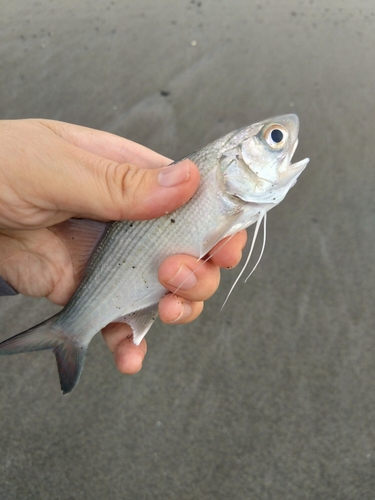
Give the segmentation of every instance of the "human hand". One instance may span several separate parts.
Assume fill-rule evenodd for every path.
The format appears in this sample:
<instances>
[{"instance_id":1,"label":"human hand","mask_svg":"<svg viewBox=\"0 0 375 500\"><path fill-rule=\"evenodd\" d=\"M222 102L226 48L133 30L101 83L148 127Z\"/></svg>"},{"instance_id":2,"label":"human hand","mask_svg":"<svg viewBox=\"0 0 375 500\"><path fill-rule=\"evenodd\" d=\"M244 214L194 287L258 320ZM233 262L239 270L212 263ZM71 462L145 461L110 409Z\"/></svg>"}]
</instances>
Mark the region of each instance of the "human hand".
<instances>
[{"instance_id":1,"label":"human hand","mask_svg":"<svg viewBox=\"0 0 375 500\"><path fill-rule=\"evenodd\" d=\"M107 133L60 122L45 120L0 121L0 276L21 293L38 297L45 296L55 303L65 305L78 286L74 274L73 263L67 248L60 238L47 228L72 217L82 217L100 220L130 220L155 218L173 210L191 198L199 183L199 170L188 160L166 168L170 160L136 143ZM212 250L213 257L195 272L196 282L192 282L194 274L177 295L169 294L160 301L159 313L163 322L177 324L192 321L201 313L204 301L215 292L219 283L219 267L232 267L239 262L247 234L241 231L216 253ZM114 355L117 368L124 373L134 373L140 369L146 352L145 339L136 347L131 341L131 328L124 324L111 324L101 332ZM159 280L169 290L174 293L183 279L183 269L196 270L196 259L185 255L177 255L166 259L159 269ZM185 288L189 282L192 288Z\"/></svg>"}]
</instances>

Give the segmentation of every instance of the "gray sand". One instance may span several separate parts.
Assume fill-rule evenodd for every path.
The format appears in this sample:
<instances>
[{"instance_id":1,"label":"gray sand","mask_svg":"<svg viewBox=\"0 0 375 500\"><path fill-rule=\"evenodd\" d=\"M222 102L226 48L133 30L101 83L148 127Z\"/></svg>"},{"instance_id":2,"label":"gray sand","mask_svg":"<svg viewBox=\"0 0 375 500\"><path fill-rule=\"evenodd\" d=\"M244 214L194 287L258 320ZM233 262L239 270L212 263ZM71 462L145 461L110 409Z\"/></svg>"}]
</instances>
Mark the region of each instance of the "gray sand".
<instances>
[{"instance_id":1,"label":"gray sand","mask_svg":"<svg viewBox=\"0 0 375 500\"><path fill-rule=\"evenodd\" d=\"M71 396L61 397L54 357L46 352L0 359L0 498L5 499L200 499L373 499L375 486L375 343L373 329L375 218L375 98L375 9L373 1L213 1L47 1L0 1L0 117L5 118L46 117L112 131L142 143L175 159L236 128L277 114L296 112L302 120L297 160L309 155L312 161L282 205L270 213L266 254L249 283L239 285L222 313L219 309L237 272L224 272L220 290L208 303L200 319L187 327L168 327L158 322L148 336L149 351L142 371L134 377L120 376L99 334L91 344L81 382ZM57 308L42 299L0 298L1 340L49 316Z\"/></svg>"}]
</instances>

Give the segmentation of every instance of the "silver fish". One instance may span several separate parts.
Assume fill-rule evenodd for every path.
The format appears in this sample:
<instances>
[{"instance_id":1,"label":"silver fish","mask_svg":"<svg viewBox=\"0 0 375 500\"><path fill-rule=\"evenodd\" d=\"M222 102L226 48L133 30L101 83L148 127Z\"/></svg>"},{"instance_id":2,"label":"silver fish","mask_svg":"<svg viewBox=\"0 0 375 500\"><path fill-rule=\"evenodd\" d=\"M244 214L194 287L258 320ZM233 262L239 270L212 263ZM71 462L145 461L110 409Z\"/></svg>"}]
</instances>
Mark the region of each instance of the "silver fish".
<instances>
[{"instance_id":1,"label":"silver fish","mask_svg":"<svg viewBox=\"0 0 375 500\"><path fill-rule=\"evenodd\" d=\"M159 300L168 292L158 281L158 267L167 256L180 253L189 254L201 259L221 240L257 222L257 229L266 212L282 201L308 163L308 158L293 164L291 160L298 143L299 122L297 115L289 114L272 118L232 132L188 156L200 169L201 179L199 188L189 202L172 213L153 220L128 222L119 221L109 224L87 266L84 277L77 291L60 313L0 344L0 355L51 349L56 357L61 387L64 394L72 391L80 378L88 345L95 334L111 322L126 322L132 327L134 343L139 344L151 326L157 315ZM91 220L91 226L98 224Z\"/></svg>"}]
</instances>

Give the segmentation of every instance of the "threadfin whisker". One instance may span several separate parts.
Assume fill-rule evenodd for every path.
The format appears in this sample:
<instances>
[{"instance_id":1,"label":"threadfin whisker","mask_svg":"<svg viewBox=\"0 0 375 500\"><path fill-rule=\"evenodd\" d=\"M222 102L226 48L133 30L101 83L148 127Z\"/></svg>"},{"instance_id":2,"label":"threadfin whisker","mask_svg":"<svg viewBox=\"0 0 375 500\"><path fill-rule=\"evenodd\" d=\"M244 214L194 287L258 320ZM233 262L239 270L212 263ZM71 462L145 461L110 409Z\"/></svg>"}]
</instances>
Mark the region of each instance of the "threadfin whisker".
<instances>
[{"instance_id":1,"label":"threadfin whisker","mask_svg":"<svg viewBox=\"0 0 375 500\"><path fill-rule=\"evenodd\" d=\"M261 251L259 256L258 259L249 275L248 275L244 281L245 284L257 267L259 263L260 262L264 252L266 241L266 234L267 212L265 212L263 216L263 239Z\"/></svg>"},{"instance_id":2,"label":"threadfin whisker","mask_svg":"<svg viewBox=\"0 0 375 500\"><path fill-rule=\"evenodd\" d=\"M229 291L225 300L220 310L222 311L228 300L235 287L243 274L250 260L252 254L262 221L266 221L266 213L267 212L263 211L259 213L259 217L256 223L250 250L243 267L240 272ZM262 256L265 244L265 237L263 239L263 244L261 253L253 269L246 280L248 279L255 269L259 262ZM263 234L265 235L265 230Z\"/></svg>"}]
</instances>

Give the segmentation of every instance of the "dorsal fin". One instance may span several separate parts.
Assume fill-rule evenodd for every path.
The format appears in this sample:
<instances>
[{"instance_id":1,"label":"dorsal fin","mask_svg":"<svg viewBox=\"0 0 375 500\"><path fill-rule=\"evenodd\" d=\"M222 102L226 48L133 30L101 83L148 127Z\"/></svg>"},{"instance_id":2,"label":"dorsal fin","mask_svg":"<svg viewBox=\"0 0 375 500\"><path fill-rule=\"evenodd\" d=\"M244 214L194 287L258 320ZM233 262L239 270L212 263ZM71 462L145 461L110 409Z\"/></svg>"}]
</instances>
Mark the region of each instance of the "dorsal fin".
<instances>
[{"instance_id":1,"label":"dorsal fin","mask_svg":"<svg viewBox=\"0 0 375 500\"><path fill-rule=\"evenodd\" d=\"M72 258L74 278L78 283L82 280L88 260L98 245L101 239L111 223L85 219L75 219L73 218L47 228L59 237L66 246Z\"/></svg>"}]
</instances>

